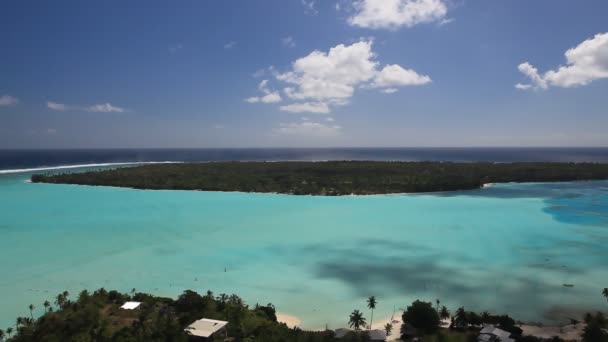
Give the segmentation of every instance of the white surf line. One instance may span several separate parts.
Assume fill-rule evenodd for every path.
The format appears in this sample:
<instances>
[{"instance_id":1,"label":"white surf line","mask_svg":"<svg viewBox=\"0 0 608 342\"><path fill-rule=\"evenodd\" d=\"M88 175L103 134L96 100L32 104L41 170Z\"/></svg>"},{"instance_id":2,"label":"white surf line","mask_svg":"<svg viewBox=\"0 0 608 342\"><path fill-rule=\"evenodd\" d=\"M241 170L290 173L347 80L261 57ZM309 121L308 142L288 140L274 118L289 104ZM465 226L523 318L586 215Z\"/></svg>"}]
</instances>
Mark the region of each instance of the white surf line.
<instances>
[{"instance_id":1,"label":"white surf line","mask_svg":"<svg viewBox=\"0 0 608 342\"><path fill-rule=\"evenodd\" d=\"M176 161L163 161L161 162L134 162L112 163L84 164L72 165L68 165L49 167L43 167L22 169L18 169L0 170L0 174L6 174L23 173L37 171L68 169L78 168L111 166L132 165L155 164L162 164L183 163Z\"/></svg>"}]
</instances>

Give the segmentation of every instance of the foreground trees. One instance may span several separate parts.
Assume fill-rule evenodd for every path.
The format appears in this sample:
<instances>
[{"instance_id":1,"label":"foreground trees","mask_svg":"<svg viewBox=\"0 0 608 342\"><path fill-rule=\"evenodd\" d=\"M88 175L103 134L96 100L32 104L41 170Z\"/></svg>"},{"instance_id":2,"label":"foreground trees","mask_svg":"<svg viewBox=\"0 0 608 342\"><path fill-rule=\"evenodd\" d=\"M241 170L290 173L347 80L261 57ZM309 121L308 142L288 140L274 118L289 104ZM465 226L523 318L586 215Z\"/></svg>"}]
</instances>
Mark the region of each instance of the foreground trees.
<instances>
[{"instance_id":1,"label":"foreground trees","mask_svg":"<svg viewBox=\"0 0 608 342\"><path fill-rule=\"evenodd\" d=\"M419 331L425 334L435 333L439 327L440 321L438 313L430 302L425 302L417 300L407 307L402 316L403 322L410 325Z\"/></svg>"},{"instance_id":2,"label":"foreground trees","mask_svg":"<svg viewBox=\"0 0 608 342\"><path fill-rule=\"evenodd\" d=\"M229 336L239 341L249 340L274 342L285 341L320 342L333 341L333 331L305 332L298 329L292 329L276 321L276 308L271 304L251 308L237 295L215 297L211 292L203 296L193 291L186 291L176 300L136 292L125 294L114 291L108 291L102 288L92 293L83 290L75 301L67 300L69 293L58 294L56 302L60 309L46 311L44 315L37 319L18 317L15 336L11 336L14 330L11 326L2 332L8 337L0 337L0 341L20 342L57 341L180 341L188 341L188 336L183 329L197 319L208 318L230 321L227 327ZM123 303L130 300L143 302L136 310L124 310L119 308ZM353 341L361 339L357 335Z\"/></svg>"},{"instance_id":3,"label":"foreground trees","mask_svg":"<svg viewBox=\"0 0 608 342\"><path fill-rule=\"evenodd\" d=\"M588 313L585 318L585 322L587 325L584 330L583 339L584 342L608 342L608 333L606 330L608 327L608 321L602 313L598 312L594 315Z\"/></svg>"},{"instance_id":4,"label":"foreground trees","mask_svg":"<svg viewBox=\"0 0 608 342\"><path fill-rule=\"evenodd\" d=\"M358 310L355 310L350 314L349 319L349 326L357 331L361 330L361 327L364 327L366 324L366 319L364 318L362 313Z\"/></svg>"}]
</instances>

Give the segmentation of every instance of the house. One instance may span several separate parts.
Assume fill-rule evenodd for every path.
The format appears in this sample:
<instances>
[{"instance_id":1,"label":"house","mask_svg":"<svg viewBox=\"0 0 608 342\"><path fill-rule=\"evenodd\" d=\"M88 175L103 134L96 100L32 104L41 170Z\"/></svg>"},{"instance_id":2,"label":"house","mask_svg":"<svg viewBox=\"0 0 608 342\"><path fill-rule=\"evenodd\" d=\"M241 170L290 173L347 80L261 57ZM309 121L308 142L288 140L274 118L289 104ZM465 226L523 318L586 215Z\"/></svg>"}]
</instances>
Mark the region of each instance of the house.
<instances>
[{"instance_id":1,"label":"house","mask_svg":"<svg viewBox=\"0 0 608 342\"><path fill-rule=\"evenodd\" d=\"M353 330L344 328L341 328L334 330L334 338L339 339L345 338L348 334L355 333L361 333L368 334L370 341L378 342L382 342L386 341L386 331L378 329L370 330L365 330L357 332Z\"/></svg>"},{"instance_id":2,"label":"house","mask_svg":"<svg viewBox=\"0 0 608 342\"><path fill-rule=\"evenodd\" d=\"M371 341L386 341L387 335L385 330L377 329L373 329L375 330L369 330L368 333Z\"/></svg>"},{"instance_id":3,"label":"house","mask_svg":"<svg viewBox=\"0 0 608 342\"><path fill-rule=\"evenodd\" d=\"M123 309L128 310L133 310L138 308L141 304L141 302L138 302L130 301L125 303L119 308Z\"/></svg>"},{"instance_id":4,"label":"house","mask_svg":"<svg viewBox=\"0 0 608 342\"><path fill-rule=\"evenodd\" d=\"M210 339L213 335L217 335L223 333L227 333L225 327L229 322L203 318L194 322L184 329L187 334L193 337L203 339Z\"/></svg>"},{"instance_id":5,"label":"house","mask_svg":"<svg viewBox=\"0 0 608 342\"><path fill-rule=\"evenodd\" d=\"M500 329L492 325L486 325L480 332L477 341L480 342L515 342L515 340L509 337L512 335L508 332Z\"/></svg>"}]
</instances>

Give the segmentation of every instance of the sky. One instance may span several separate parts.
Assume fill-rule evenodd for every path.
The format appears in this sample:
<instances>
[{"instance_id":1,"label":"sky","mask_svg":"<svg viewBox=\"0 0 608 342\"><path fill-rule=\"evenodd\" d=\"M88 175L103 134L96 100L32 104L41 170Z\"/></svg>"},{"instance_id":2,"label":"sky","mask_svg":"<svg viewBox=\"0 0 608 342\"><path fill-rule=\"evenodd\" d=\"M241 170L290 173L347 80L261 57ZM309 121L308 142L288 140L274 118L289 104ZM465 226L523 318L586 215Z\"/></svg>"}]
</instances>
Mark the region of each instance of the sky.
<instances>
[{"instance_id":1,"label":"sky","mask_svg":"<svg viewBox=\"0 0 608 342\"><path fill-rule=\"evenodd\" d=\"M204 0L164 1L156 0L52 1L4 0L0 6L0 148L331 147L608 146L608 0L353 0Z\"/></svg>"}]
</instances>

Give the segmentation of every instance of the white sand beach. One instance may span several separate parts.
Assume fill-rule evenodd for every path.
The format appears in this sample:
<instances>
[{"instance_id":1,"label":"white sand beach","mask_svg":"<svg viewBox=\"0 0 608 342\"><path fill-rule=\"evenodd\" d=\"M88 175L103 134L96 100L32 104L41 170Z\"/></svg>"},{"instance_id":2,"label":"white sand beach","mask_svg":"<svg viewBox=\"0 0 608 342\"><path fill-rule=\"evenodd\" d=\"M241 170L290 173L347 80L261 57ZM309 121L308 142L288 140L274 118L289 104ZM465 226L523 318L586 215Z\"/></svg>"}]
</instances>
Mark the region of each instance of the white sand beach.
<instances>
[{"instance_id":1,"label":"white sand beach","mask_svg":"<svg viewBox=\"0 0 608 342\"><path fill-rule=\"evenodd\" d=\"M548 339L556 336L564 340L569 341L581 341L582 337L583 331L586 325L585 323L577 323L579 324L561 326L561 327L540 326L528 325L522 325L521 328L523 331L523 335L527 335L534 336L540 338L544 338Z\"/></svg>"}]
</instances>

